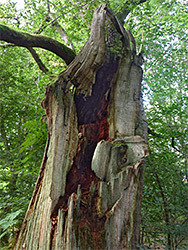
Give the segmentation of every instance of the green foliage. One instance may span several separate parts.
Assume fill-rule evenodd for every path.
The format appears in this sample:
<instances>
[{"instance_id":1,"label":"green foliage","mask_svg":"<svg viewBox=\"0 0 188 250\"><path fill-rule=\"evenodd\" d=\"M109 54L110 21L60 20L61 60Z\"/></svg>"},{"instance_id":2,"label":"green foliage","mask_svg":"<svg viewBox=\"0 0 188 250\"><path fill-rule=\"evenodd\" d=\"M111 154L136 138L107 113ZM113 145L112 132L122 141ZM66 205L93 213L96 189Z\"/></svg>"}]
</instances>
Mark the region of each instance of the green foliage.
<instances>
[{"instance_id":1,"label":"green foliage","mask_svg":"<svg viewBox=\"0 0 188 250\"><path fill-rule=\"evenodd\" d=\"M9 213L8 213L5 218L0 221L0 227L4 232L0 235L0 239L7 233L6 231L14 226L18 221L16 218L17 218L17 216L21 214L22 210L20 209L15 212Z\"/></svg>"},{"instance_id":2,"label":"green foliage","mask_svg":"<svg viewBox=\"0 0 188 250\"><path fill-rule=\"evenodd\" d=\"M187 195L188 191L188 174L187 170L188 164L188 135L187 131L188 117L188 72L186 40L188 27L187 18L187 7L183 1L148 1L144 4L139 6L131 13L127 19L126 28L131 30L136 38L138 47L138 53L142 50L144 50L145 61L144 68L143 93L148 124L150 134L148 139L150 154L146 165L145 182L143 198L142 217L142 249L157 249L158 246L162 249L187 249L188 243L188 199Z\"/></svg>"},{"instance_id":3,"label":"green foliage","mask_svg":"<svg viewBox=\"0 0 188 250\"><path fill-rule=\"evenodd\" d=\"M0 246L1 250L5 246L9 244L10 240L20 226L29 203L34 187L41 163L47 135L47 126L41 121L41 117L44 112L39 104L44 97L45 85L49 82L49 78L40 72L36 64L25 48L9 47L0 49L1 58L0 63L0 90L1 94L0 103L0 198L1 196L0 207ZM7 8L2 7L0 15L10 18L4 18L13 25L19 25L14 23L16 11L9 2Z\"/></svg>"}]
</instances>

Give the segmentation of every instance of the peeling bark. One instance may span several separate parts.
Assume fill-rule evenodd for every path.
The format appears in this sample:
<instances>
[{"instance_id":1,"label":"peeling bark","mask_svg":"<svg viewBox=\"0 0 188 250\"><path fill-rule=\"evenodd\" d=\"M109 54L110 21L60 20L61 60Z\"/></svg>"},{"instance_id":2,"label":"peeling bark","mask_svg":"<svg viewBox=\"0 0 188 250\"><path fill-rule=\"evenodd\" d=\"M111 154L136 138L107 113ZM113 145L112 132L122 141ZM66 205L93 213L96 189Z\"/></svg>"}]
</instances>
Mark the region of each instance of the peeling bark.
<instances>
[{"instance_id":1,"label":"peeling bark","mask_svg":"<svg viewBox=\"0 0 188 250\"><path fill-rule=\"evenodd\" d=\"M56 82L47 88L46 97L41 104L46 111L49 131L49 137L39 177L32 200L18 237L15 249L44 249L85 250L83 249L107 250L136 249L139 237L139 229L143 174L143 164L147 155L146 138L147 128L141 98L141 90L142 70L135 61L135 57L130 47L129 36L115 17L110 16L106 6L102 5L95 11L91 28L91 35L81 51L64 72L60 74ZM111 51L107 43L107 34L109 37L109 24L121 39L116 45L121 46L115 51ZM75 89L74 95L70 89ZM117 40L112 38L111 42Z\"/></svg>"}]
</instances>

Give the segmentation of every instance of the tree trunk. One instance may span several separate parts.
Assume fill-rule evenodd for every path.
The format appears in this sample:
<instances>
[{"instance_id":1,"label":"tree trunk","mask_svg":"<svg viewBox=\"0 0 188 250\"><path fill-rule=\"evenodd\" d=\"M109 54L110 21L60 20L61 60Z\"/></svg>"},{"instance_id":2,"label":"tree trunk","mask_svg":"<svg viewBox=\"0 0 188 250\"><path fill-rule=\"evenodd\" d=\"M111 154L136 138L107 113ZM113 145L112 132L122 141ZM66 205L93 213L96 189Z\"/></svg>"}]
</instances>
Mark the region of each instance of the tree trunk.
<instances>
[{"instance_id":1,"label":"tree trunk","mask_svg":"<svg viewBox=\"0 0 188 250\"><path fill-rule=\"evenodd\" d=\"M141 90L142 70L138 64L140 58L131 49L128 34L117 20L108 10L104 4L95 10L92 24L90 37L81 51L64 72L60 74L57 80L52 86L47 86L46 97L42 104L46 111L48 123L48 138L45 152L35 191L17 239L15 249L40 250L56 249L77 250L92 249L99 250L106 249L110 250L137 249L139 234L140 214L143 179L143 163L147 154L146 139L147 126L141 100Z\"/></svg>"}]
</instances>

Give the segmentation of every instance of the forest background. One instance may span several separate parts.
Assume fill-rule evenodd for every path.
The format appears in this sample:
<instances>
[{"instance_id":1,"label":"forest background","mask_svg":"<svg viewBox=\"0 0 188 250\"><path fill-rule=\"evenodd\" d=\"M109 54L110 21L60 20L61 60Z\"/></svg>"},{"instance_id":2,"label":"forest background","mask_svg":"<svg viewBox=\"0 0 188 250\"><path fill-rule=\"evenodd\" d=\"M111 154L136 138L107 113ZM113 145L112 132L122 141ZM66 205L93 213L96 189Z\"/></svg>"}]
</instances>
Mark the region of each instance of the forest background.
<instances>
[{"instance_id":1,"label":"forest background","mask_svg":"<svg viewBox=\"0 0 188 250\"><path fill-rule=\"evenodd\" d=\"M188 8L187 1L173 0L159 1L149 0L133 9L126 19L125 28L131 31L135 38L138 52L144 51L142 91L148 124L148 139L149 155L146 165L142 210L141 241L140 249L188 249L188 134L188 59L187 46L188 24ZM54 82L57 76L66 67L62 59L48 51L36 49L37 53L45 66L41 71L29 50L1 42L0 48L0 172L0 249L8 249L23 219L33 191L43 155L47 134L47 126L42 117L44 111L40 104L45 95L45 88L47 84ZM118 13L124 3L119 0L108 1L74 0L70 1L62 0L25 0L21 9L15 1L11 0L0 4L0 22L14 29L30 33L42 34L67 43L77 54L89 36L91 19L95 8L102 3L108 2L114 13Z\"/></svg>"}]
</instances>

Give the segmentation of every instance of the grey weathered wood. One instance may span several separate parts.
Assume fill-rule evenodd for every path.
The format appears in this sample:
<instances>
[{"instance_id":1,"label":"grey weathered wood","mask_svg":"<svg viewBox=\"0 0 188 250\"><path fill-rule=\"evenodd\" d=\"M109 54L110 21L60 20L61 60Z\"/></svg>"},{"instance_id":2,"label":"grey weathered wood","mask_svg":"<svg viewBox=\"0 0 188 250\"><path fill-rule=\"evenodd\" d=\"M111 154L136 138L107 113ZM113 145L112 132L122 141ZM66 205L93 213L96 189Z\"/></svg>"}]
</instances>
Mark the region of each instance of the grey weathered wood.
<instances>
[{"instance_id":1,"label":"grey weathered wood","mask_svg":"<svg viewBox=\"0 0 188 250\"><path fill-rule=\"evenodd\" d=\"M91 28L91 34L86 44L78 55L65 71L60 74L56 82L47 88L46 97L42 104L46 111L49 131L48 140L41 169L34 193L14 249L41 250L56 249L73 250L96 249L115 250L130 249L134 250L138 240L139 230L135 232L136 220L139 228L139 221L137 217L140 212L141 192L143 176L142 166L147 155L146 136L146 123L142 106L140 90L141 90L142 70L139 65L135 64L128 36L121 24L108 13L106 6L102 5L95 11ZM110 24L122 39L123 43L119 42L113 46L119 46L115 52L110 50L106 41L106 33ZM72 85L76 87L76 95L71 94ZM114 64L114 69L107 70Z\"/></svg>"}]
</instances>

